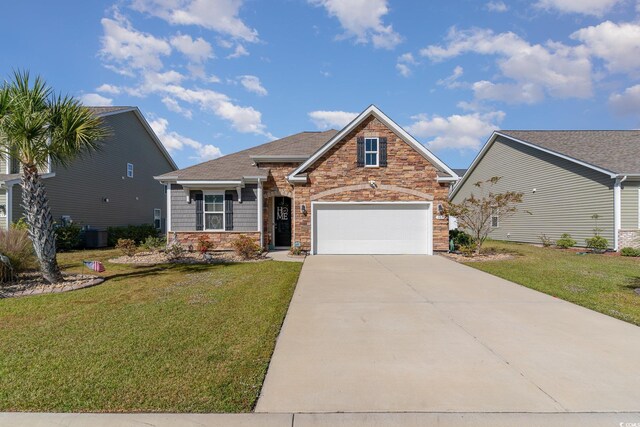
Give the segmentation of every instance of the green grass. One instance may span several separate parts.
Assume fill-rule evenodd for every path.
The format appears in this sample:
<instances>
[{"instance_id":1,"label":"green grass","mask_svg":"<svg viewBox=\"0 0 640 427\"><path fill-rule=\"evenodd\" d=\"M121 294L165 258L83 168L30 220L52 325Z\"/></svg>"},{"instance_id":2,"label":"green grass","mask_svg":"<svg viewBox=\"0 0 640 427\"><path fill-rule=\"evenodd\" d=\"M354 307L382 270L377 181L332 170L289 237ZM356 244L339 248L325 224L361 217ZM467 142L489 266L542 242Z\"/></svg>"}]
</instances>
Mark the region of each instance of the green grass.
<instances>
[{"instance_id":1,"label":"green grass","mask_svg":"<svg viewBox=\"0 0 640 427\"><path fill-rule=\"evenodd\" d=\"M107 281L96 287L65 293L0 300L0 411L181 412L250 412L257 399L275 343L298 277L301 264L272 261L209 266L201 265L180 265L148 267L111 264L105 261L117 255L116 250L66 253L58 257L65 270L80 271L81 259L102 260L105 264Z\"/></svg>"},{"instance_id":2,"label":"green grass","mask_svg":"<svg viewBox=\"0 0 640 427\"><path fill-rule=\"evenodd\" d=\"M485 244L485 248L500 251L516 252L521 256L509 260L467 263L467 265L542 292L620 319L640 326L640 296L634 292L634 288L640 288L640 259L634 258L595 254L579 255L573 252L513 243L490 241Z\"/></svg>"}]
</instances>

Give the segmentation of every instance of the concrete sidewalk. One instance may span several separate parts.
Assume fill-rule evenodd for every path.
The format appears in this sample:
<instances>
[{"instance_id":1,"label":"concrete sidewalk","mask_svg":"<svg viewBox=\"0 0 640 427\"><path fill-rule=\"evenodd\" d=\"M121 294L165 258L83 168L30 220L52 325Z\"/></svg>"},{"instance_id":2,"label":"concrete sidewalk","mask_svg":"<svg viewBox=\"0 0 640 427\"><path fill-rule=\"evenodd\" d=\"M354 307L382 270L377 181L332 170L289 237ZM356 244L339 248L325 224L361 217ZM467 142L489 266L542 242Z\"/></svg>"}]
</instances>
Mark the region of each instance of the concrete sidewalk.
<instances>
[{"instance_id":1,"label":"concrete sidewalk","mask_svg":"<svg viewBox=\"0 0 640 427\"><path fill-rule=\"evenodd\" d=\"M554 427L576 426L587 427L605 426L620 427L636 427L640 421L640 413L470 413L367 413L307 414L90 414L0 413L0 427L137 427L143 426L164 427L333 427L411 427L435 426L446 427L450 426L497 427L527 426Z\"/></svg>"}]
</instances>

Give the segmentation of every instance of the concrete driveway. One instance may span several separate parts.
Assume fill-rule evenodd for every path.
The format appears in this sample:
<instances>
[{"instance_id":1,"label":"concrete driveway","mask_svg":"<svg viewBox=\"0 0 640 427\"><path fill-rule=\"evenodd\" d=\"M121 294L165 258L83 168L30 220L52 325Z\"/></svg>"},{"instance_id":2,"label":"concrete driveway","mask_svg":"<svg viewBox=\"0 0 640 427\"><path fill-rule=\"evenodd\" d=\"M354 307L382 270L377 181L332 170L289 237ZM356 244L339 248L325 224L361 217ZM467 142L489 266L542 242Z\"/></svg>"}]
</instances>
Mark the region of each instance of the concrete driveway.
<instances>
[{"instance_id":1,"label":"concrete driveway","mask_svg":"<svg viewBox=\"0 0 640 427\"><path fill-rule=\"evenodd\" d=\"M439 256L314 256L307 259L275 350L256 410L260 412L580 412L623 412L640 410L640 328L458 264Z\"/></svg>"}]
</instances>

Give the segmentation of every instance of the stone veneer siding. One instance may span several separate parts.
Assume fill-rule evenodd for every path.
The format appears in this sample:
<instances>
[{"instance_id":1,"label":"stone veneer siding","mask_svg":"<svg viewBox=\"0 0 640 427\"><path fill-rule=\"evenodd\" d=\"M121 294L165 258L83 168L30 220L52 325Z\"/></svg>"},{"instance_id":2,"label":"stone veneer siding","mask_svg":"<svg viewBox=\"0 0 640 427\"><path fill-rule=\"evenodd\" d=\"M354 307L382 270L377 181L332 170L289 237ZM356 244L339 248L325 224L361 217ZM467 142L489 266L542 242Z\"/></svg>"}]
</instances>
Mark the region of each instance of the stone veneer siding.
<instances>
[{"instance_id":1,"label":"stone veneer siding","mask_svg":"<svg viewBox=\"0 0 640 427\"><path fill-rule=\"evenodd\" d=\"M437 183L437 169L425 158L381 122L372 116L355 129L307 170L309 179L307 184L291 186L285 177L295 169L296 164L275 164L261 163L260 167L270 169L270 175L264 186L264 214L265 245L272 241L273 208L271 196L278 195L292 197L292 242L300 241L303 250L311 250L311 201L357 201L361 202L374 201L426 201L433 202L433 251L446 251L448 247L448 218L436 219L438 204L446 205L449 191L449 183ZM357 136L387 138L388 167L371 168L357 167ZM375 180L379 188L373 189L367 184L371 180ZM302 215L301 204L306 204L307 215Z\"/></svg>"},{"instance_id":2,"label":"stone veneer siding","mask_svg":"<svg viewBox=\"0 0 640 427\"><path fill-rule=\"evenodd\" d=\"M260 232L246 232L224 231L215 232L207 231L190 231L186 232L169 232L169 242L172 242L174 238L186 249L192 244L194 250L197 250L198 243L199 239L203 236L209 241L213 243L212 251L222 251L233 250L232 242L240 236L248 236L253 239L256 244L260 244Z\"/></svg>"},{"instance_id":3,"label":"stone veneer siding","mask_svg":"<svg viewBox=\"0 0 640 427\"><path fill-rule=\"evenodd\" d=\"M618 241L620 249L626 247L640 248L640 229L622 229L624 230L619 230L618 235L619 240Z\"/></svg>"}]
</instances>

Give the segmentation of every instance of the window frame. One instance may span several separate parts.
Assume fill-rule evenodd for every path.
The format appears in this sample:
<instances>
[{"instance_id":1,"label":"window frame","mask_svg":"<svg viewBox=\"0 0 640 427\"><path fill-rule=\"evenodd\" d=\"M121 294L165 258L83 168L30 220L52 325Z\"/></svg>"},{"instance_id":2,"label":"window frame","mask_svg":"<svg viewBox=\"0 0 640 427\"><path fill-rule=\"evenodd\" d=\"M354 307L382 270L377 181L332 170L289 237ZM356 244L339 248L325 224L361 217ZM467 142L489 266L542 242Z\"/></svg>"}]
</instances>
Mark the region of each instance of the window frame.
<instances>
[{"instance_id":1,"label":"window frame","mask_svg":"<svg viewBox=\"0 0 640 427\"><path fill-rule=\"evenodd\" d=\"M380 161L380 142L379 137L364 137L364 167L379 167ZM367 150L367 140L376 140L376 150ZM375 164L367 164L367 154L375 154L376 161Z\"/></svg>"},{"instance_id":2,"label":"window frame","mask_svg":"<svg viewBox=\"0 0 640 427\"><path fill-rule=\"evenodd\" d=\"M490 222L491 228L499 228L500 226L499 213L498 208L491 208L490 218ZM494 223L494 218L495 220L495 226Z\"/></svg>"},{"instance_id":3,"label":"window frame","mask_svg":"<svg viewBox=\"0 0 640 427\"><path fill-rule=\"evenodd\" d=\"M126 174L128 178L133 178L134 176L134 164L132 163L127 163L127 167Z\"/></svg>"},{"instance_id":4,"label":"window frame","mask_svg":"<svg viewBox=\"0 0 640 427\"><path fill-rule=\"evenodd\" d=\"M203 191L203 231L214 231L214 232L226 230L226 216L225 191ZM222 196L222 211L207 211L207 207L206 196ZM222 215L222 227L218 229L213 229L207 228L206 215L208 214L218 214Z\"/></svg>"},{"instance_id":5,"label":"window frame","mask_svg":"<svg viewBox=\"0 0 640 427\"><path fill-rule=\"evenodd\" d=\"M154 226L155 226L155 222L158 221L159 226L155 227L157 230L163 229L162 228L162 209L160 208L154 208L153 210L153 214ZM155 214L158 213L158 215Z\"/></svg>"}]
</instances>

